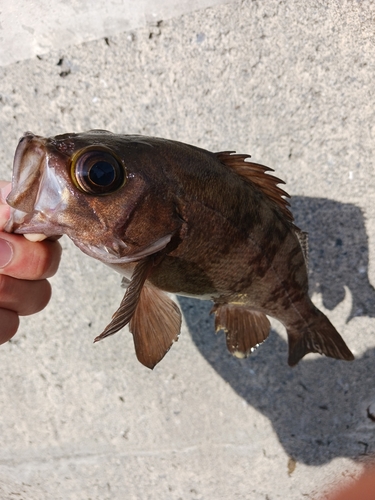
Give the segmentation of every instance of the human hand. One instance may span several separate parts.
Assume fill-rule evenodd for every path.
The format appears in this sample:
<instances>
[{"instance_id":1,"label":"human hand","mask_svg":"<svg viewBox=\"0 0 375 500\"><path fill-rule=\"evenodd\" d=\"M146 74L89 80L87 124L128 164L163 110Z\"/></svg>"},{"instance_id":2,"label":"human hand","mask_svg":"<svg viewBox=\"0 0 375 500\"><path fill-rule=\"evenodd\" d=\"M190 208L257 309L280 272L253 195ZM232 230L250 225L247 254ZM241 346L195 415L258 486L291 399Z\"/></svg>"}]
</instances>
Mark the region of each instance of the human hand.
<instances>
[{"instance_id":1,"label":"human hand","mask_svg":"<svg viewBox=\"0 0 375 500\"><path fill-rule=\"evenodd\" d=\"M5 233L3 229L10 213L10 207L6 204L5 200L11 189L11 184L0 180L0 344L9 340L16 332L19 326L19 316L34 314L44 308L49 301L51 294L51 287L46 278L53 276L57 270L61 255L61 245L56 241L30 242L21 235Z\"/></svg>"},{"instance_id":2,"label":"human hand","mask_svg":"<svg viewBox=\"0 0 375 500\"><path fill-rule=\"evenodd\" d=\"M329 500L375 500L375 469L373 468L364 473L362 476L353 483L329 497Z\"/></svg>"}]
</instances>

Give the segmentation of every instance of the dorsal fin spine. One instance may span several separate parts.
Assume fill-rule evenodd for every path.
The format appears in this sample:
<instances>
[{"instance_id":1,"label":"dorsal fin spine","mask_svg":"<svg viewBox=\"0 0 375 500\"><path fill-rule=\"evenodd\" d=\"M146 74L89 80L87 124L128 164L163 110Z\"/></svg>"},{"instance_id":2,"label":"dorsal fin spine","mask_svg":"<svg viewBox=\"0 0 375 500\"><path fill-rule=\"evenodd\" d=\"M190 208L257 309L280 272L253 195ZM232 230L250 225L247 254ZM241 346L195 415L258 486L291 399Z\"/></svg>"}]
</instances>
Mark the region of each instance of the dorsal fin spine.
<instances>
[{"instance_id":1,"label":"dorsal fin spine","mask_svg":"<svg viewBox=\"0 0 375 500\"><path fill-rule=\"evenodd\" d=\"M244 154L235 154L235 152L230 151L214 153L218 160L237 174L255 186L262 191L264 195L274 202L288 221L293 222L293 216L289 209L290 204L284 197L290 198L289 194L278 186L278 184L285 184L284 181L265 172L273 172L274 170L268 167L255 163L244 161L250 157L250 155Z\"/></svg>"}]
</instances>

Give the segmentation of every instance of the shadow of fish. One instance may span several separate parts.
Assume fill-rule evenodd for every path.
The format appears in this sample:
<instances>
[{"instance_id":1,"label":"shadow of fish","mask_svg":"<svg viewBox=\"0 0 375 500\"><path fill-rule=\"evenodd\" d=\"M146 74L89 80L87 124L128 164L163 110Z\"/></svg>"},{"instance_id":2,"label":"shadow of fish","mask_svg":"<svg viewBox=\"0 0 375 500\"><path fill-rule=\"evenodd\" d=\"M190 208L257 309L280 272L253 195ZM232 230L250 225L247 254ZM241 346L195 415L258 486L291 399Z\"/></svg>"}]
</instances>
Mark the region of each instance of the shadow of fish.
<instances>
[{"instance_id":1,"label":"shadow of fish","mask_svg":"<svg viewBox=\"0 0 375 500\"><path fill-rule=\"evenodd\" d=\"M375 424L370 418L368 412L369 407L375 400L374 372L375 358L375 348L367 348L350 364L323 357L305 357L294 370L290 370L284 361L287 344L277 331L272 331L266 343L248 359L240 360L227 355L221 335L209 335L213 328L213 318L209 317L210 305L206 302L186 297L178 297L178 301L183 313L189 332L198 351L216 372L246 403L254 408L269 420L280 444L288 457L292 457L299 463L314 467L326 464L339 457L343 457L360 462L375 456ZM243 445L250 444L252 437L244 437Z\"/></svg>"},{"instance_id":2,"label":"shadow of fish","mask_svg":"<svg viewBox=\"0 0 375 500\"><path fill-rule=\"evenodd\" d=\"M213 153L185 144L157 138L113 134L106 131L96 130L78 134L66 134L46 139L27 132L21 139L15 154L12 190L7 201L13 209L6 230L17 233L42 233L49 237L66 233L82 251L119 271L127 290L119 308L106 328L95 340L99 340L115 333L129 323L139 361L150 368L155 366L178 338L181 324L180 310L165 292L213 300L216 330L224 329L229 352L244 358L268 337L270 329L268 314L285 324L289 342L289 365L294 366L306 353L316 352L340 359L352 360L353 356L341 337L323 313L314 306L308 295L306 235L295 226L284 191L277 186L283 181L267 173L272 169L246 161L250 156L227 152Z\"/></svg>"}]
</instances>

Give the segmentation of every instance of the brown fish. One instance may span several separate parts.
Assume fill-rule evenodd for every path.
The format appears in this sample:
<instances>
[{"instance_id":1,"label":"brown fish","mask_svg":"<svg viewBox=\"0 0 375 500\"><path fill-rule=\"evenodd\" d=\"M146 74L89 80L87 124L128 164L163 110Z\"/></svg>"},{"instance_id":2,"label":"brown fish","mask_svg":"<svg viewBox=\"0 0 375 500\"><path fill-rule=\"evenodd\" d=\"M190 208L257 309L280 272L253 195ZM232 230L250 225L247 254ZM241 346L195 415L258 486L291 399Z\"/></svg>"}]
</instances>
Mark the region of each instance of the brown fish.
<instances>
[{"instance_id":1,"label":"brown fish","mask_svg":"<svg viewBox=\"0 0 375 500\"><path fill-rule=\"evenodd\" d=\"M50 237L66 233L82 251L123 273L127 290L119 308L106 328L95 340L112 335L129 323L139 361L150 368L155 366L178 338L181 324L181 315L178 307L165 292L213 300L216 330L224 329L229 352L241 357L246 356L269 336L270 324L266 315L275 317L285 325L289 341L289 363L292 367L308 352L317 352L338 359L352 360L353 356L341 337L323 313L314 306L308 295L306 235L295 226L285 198L287 194L276 185L283 182L267 173L272 169L247 161L250 156L226 152L214 153L186 144L158 138L115 134L100 130L77 134L71 133L45 139L27 132L21 139L15 154L12 190L7 201L13 209L6 231L18 233L42 233Z\"/></svg>"}]
</instances>

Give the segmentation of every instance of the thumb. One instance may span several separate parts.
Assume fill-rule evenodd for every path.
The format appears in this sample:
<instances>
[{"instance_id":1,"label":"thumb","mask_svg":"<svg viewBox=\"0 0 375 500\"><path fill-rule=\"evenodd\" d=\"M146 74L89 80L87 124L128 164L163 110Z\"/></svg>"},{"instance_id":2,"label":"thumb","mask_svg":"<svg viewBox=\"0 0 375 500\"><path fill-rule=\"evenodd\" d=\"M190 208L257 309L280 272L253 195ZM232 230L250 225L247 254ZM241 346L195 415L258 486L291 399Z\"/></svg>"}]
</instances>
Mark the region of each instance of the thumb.
<instances>
[{"instance_id":1,"label":"thumb","mask_svg":"<svg viewBox=\"0 0 375 500\"><path fill-rule=\"evenodd\" d=\"M2 230L5 224L9 217L10 213L10 208L7 204L6 202L6 198L10 192L11 190L11 183L6 181L0 181L0 230Z\"/></svg>"}]
</instances>

